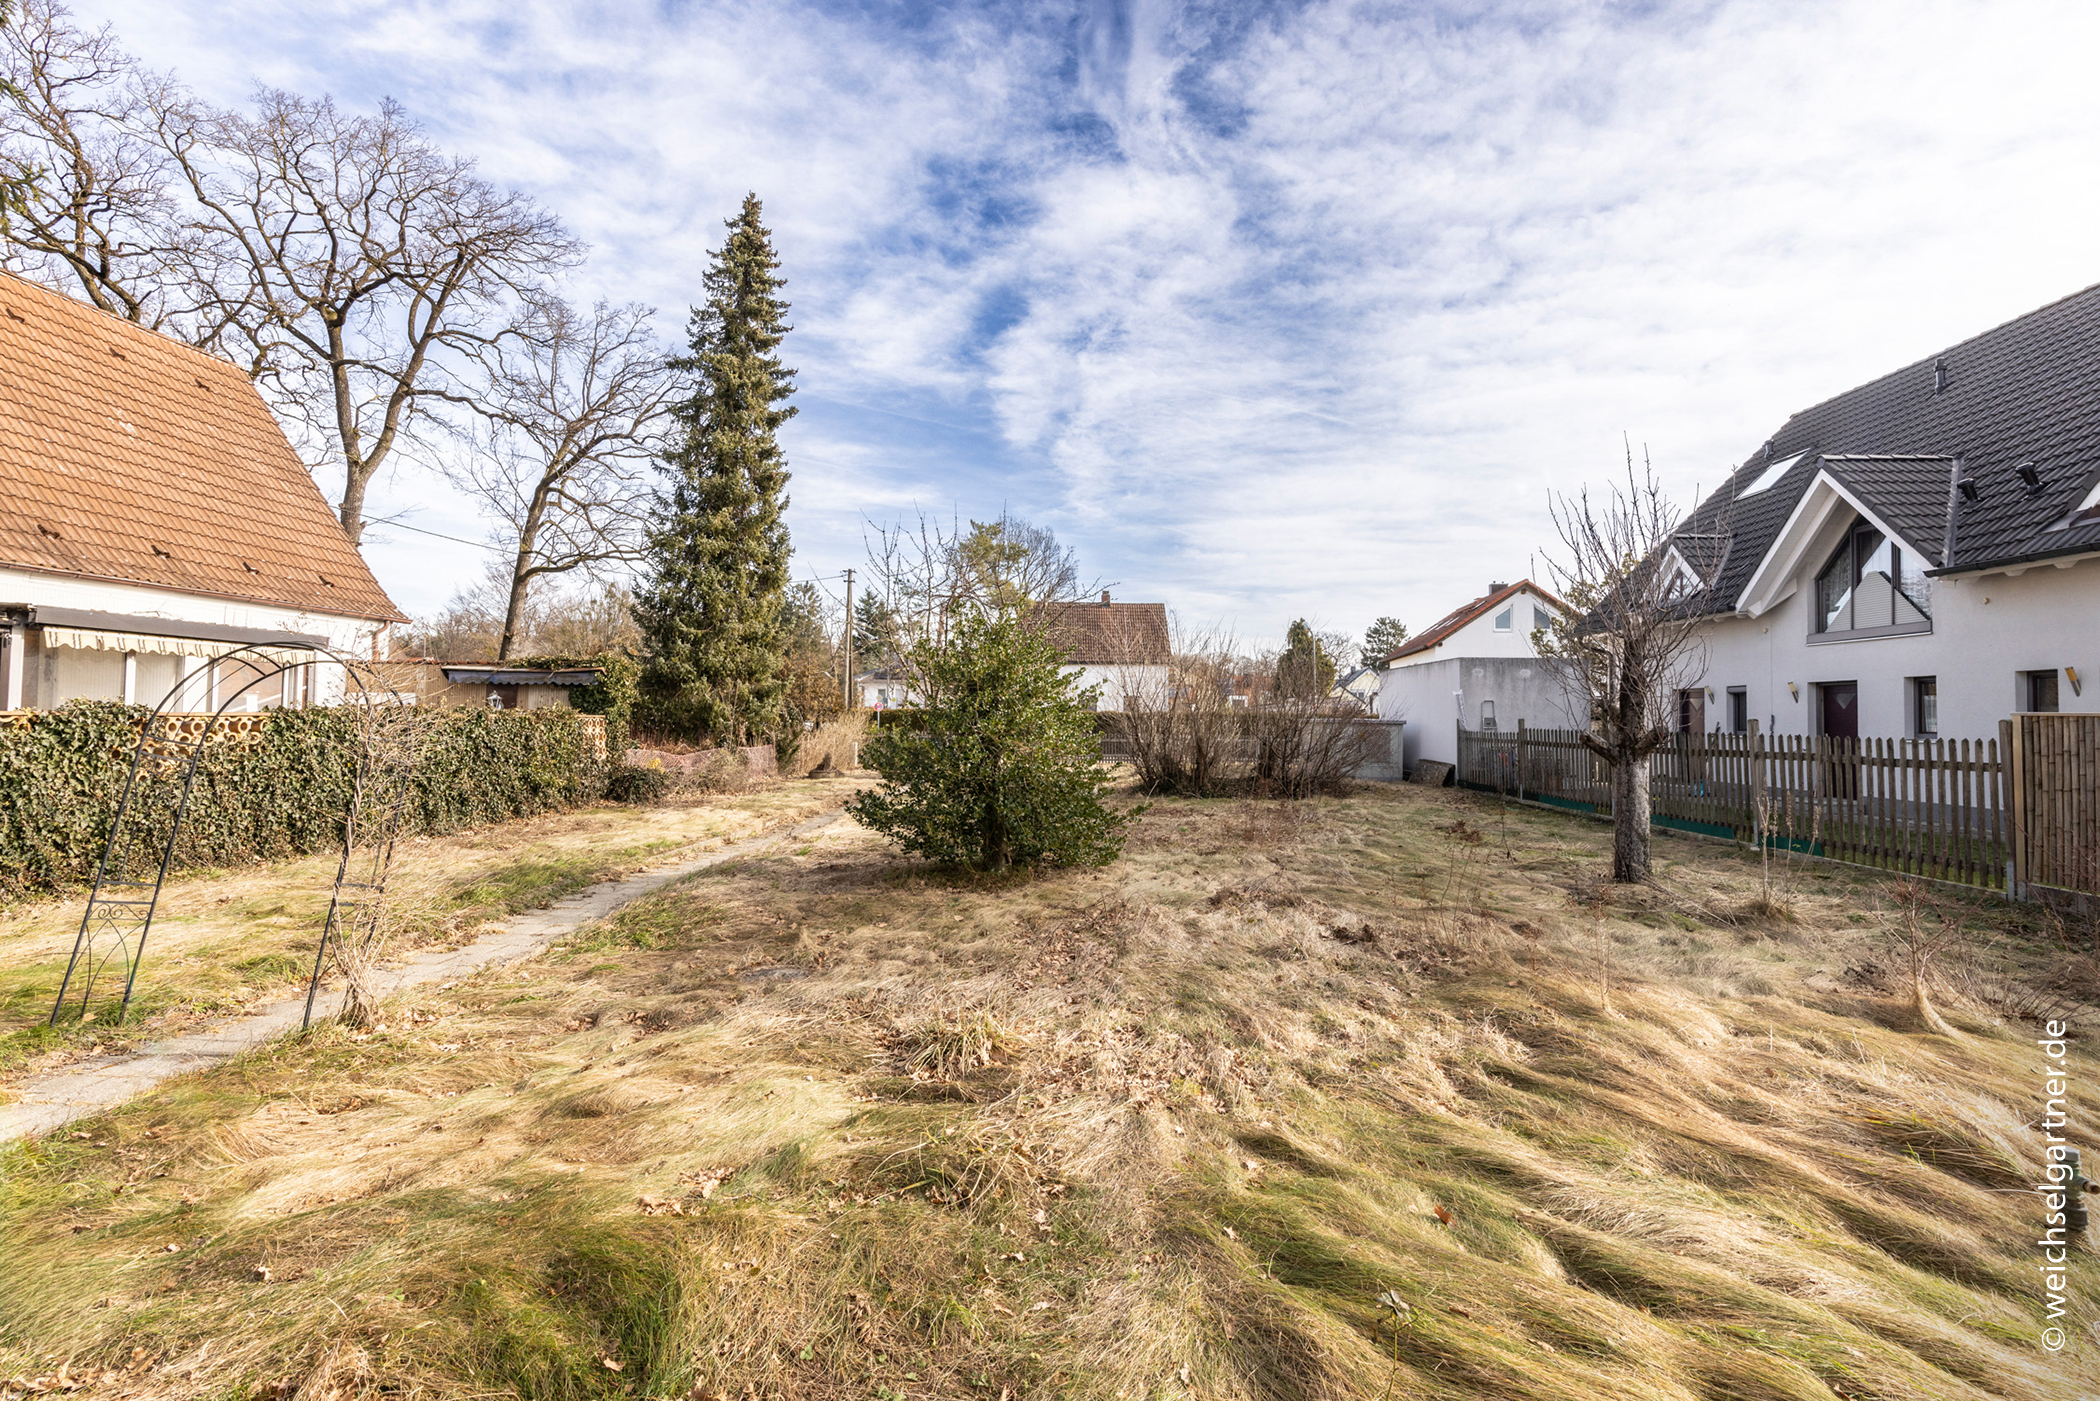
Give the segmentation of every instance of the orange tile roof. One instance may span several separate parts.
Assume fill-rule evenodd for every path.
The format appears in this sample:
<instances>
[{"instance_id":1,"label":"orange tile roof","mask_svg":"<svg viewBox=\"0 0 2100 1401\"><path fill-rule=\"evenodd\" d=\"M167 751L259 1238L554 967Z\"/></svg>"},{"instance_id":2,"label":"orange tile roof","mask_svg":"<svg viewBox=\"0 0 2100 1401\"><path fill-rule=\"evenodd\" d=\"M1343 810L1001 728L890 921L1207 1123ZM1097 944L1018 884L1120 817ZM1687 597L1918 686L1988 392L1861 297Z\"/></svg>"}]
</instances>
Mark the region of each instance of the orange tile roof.
<instances>
[{"instance_id":1,"label":"orange tile roof","mask_svg":"<svg viewBox=\"0 0 2100 1401\"><path fill-rule=\"evenodd\" d=\"M240 370L205 353L8 274L0 274L0 566L207 595L366 620L406 621L373 577L260 396Z\"/></svg>"}]
</instances>

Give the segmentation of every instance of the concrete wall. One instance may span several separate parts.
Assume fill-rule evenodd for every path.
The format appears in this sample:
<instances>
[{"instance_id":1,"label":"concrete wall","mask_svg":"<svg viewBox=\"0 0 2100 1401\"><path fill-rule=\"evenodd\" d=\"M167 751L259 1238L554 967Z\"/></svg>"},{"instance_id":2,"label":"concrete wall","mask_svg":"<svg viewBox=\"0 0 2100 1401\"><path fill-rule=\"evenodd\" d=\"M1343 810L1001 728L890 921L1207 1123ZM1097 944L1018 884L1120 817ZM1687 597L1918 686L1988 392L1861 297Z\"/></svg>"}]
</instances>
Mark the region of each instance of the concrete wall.
<instances>
[{"instance_id":1,"label":"concrete wall","mask_svg":"<svg viewBox=\"0 0 2100 1401\"><path fill-rule=\"evenodd\" d=\"M1491 706L1496 728L1513 732L1520 720L1537 728L1587 728L1587 706L1570 700L1556 674L1536 657L1471 656L1390 669L1382 673L1377 712L1385 720L1404 720L1405 765L1411 770L1420 759L1456 763L1456 727L1462 717L1467 728L1481 728L1485 707Z\"/></svg>"},{"instance_id":2,"label":"concrete wall","mask_svg":"<svg viewBox=\"0 0 2100 1401\"><path fill-rule=\"evenodd\" d=\"M2061 570L2046 563L2020 574L1934 581L1930 602L1934 622L1930 633L1820 642L1813 630L1813 576L1824 560L1811 554L1792 595L1757 619L1722 619L1706 630L1707 651L1699 682L1714 693L1705 710L1707 730L1727 722L1727 689L1740 685L1747 692L1748 712L1773 734L1816 734L1820 728L1819 685L1838 682L1857 683L1862 736L1907 736L1914 733L1911 704L1914 677L1938 679L1940 737L1995 738L1999 720L2026 706L2023 672L2076 668L2084 691L2075 694L2067 674L2059 676L2059 708L2065 712L2100 713L2100 561L2085 561Z\"/></svg>"}]
</instances>

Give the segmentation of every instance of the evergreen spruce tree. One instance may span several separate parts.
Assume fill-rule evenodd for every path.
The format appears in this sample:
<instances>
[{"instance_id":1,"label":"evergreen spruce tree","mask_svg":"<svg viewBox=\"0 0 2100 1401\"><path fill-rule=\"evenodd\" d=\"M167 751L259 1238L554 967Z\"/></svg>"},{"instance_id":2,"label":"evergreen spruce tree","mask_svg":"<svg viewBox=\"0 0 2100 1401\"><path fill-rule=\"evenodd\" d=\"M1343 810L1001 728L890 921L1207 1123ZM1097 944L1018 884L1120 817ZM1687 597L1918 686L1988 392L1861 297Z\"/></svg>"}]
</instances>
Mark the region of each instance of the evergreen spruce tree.
<instances>
[{"instance_id":1,"label":"evergreen spruce tree","mask_svg":"<svg viewBox=\"0 0 2100 1401\"><path fill-rule=\"evenodd\" d=\"M785 592L789 577L789 537L782 518L789 475L774 433L797 410L778 406L793 393L793 375L776 353L787 330L781 278L756 194L750 194L705 275L706 302L692 311L689 354L673 360L674 367L695 376L694 393L677 409L682 438L662 466L672 480L649 536L648 576L634 607L648 656L641 688L648 718L656 727L736 746L779 736L787 686Z\"/></svg>"},{"instance_id":2,"label":"evergreen spruce tree","mask_svg":"<svg viewBox=\"0 0 2100 1401\"><path fill-rule=\"evenodd\" d=\"M1335 680L1336 663L1303 618L1293 622L1288 629L1285 648L1277 661L1277 690L1285 699L1316 700L1325 697Z\"/></svg>"},{"instance_id":3,"label":"evergreen spruce tree","mask_svg":"<svg viewBox=\"0 0 2100 1401\"><path fill-rule=\"evenodd\" d=\"M1399 649L1405 642L1409 634L1408 626L1392 616L1380 616L1366 632L1360 662L1364 666L1376 666Z\"/></svg>"}]
</instances>

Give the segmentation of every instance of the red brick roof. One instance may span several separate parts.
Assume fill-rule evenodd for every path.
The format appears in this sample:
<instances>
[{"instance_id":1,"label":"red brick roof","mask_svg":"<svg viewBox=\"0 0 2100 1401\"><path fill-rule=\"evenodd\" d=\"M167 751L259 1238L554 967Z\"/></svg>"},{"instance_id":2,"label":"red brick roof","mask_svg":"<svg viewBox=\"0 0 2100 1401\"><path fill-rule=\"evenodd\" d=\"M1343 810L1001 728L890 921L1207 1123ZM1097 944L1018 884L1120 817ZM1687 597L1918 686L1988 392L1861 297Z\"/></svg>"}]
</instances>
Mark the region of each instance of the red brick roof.
<instances>
[{"instance_id":1,"label":"red brick roof","mask_svg":"<svg viewBox=\"0 0 2100 1401\"><path fill-rule=\"evenodd\" d=\"M207 354L10 275L0 275L0 566L159 588L367 620L406 621L377 583L256 390L238 369Z\"/></svg>"},{"instance_id":2,"label":"red brick roof","mask_svg":"<svg viewBox=\"0 0 2100 1401\"><path fill-rule=\"evenodd\" d=\"M1446 616L1421 635L1409 638L1401 647L1383 660L1387 663L1438 645L1467 624L1491 612L1505 601L1522 592L1528 591L1542 598L1564 614L1572 610L1554 595L1528 580L1521 580L1473 600Z\"/></svg>"}]
</instances>

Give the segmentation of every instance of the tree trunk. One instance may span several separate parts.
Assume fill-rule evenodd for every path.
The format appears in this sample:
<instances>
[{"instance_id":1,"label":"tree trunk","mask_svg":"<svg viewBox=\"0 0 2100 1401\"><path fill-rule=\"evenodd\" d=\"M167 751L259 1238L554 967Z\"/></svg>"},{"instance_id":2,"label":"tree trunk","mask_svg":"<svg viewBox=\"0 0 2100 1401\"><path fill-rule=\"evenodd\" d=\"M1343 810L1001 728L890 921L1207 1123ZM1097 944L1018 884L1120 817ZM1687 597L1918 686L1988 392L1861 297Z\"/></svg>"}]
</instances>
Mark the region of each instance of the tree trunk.
<instances>
[{"instance_id":1,"label":"tree trunk","mask_svg":"<svg viewBox=\"0 0 2100 1401\"><path fill-rule=\"evenodd\" d=\"M1650 756L1644 753L1636 757L1621 755L1613 766L1613 880L1624 883L1639 883L1648 879L1650 871Z\"/></svg>"}]
</instances>

